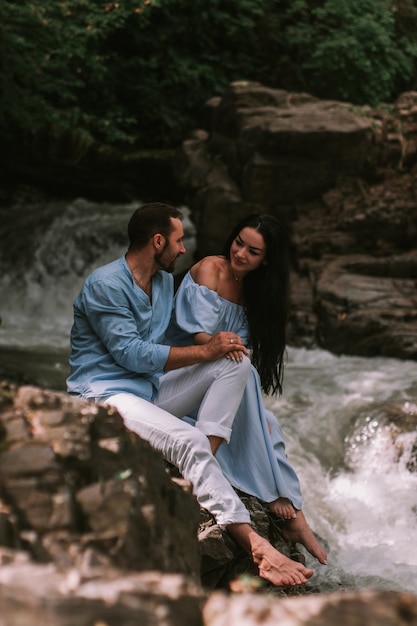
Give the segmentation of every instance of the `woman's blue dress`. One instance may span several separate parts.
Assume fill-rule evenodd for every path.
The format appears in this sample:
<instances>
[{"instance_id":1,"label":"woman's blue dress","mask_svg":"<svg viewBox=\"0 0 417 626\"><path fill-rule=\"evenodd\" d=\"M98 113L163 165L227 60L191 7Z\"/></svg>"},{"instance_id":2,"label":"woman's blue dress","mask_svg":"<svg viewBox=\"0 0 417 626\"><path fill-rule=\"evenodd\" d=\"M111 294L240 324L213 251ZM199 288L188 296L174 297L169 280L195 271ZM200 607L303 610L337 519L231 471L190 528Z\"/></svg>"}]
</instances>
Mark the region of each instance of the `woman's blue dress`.
<instances>
[{"instance_id":1,"label":"woman's blue dress","mask_svg":"<svg viewBox=\"0 0 417 626\"><path fill-rule=\"evenodd\" d=\"M271 502L280 497L287 497L296 509L302 509L302 502L300 485L297 475L287 459L282 431L274 414L266 409L262 397L260 380L256 369L252 366L251 371L241 403L233 425L230 442L219 447L216 456L225 476L234 487L265 502ZM248 330L243 306L229 301L219 296L216 292L194 282L189 272L184 278L176 294L172 319L166 337L172 345L190 345L193 341L193 335L202 331L211 335L221 331L232 331L239 335L246 345L248 338Z\"/></svg>"}]
</instances>

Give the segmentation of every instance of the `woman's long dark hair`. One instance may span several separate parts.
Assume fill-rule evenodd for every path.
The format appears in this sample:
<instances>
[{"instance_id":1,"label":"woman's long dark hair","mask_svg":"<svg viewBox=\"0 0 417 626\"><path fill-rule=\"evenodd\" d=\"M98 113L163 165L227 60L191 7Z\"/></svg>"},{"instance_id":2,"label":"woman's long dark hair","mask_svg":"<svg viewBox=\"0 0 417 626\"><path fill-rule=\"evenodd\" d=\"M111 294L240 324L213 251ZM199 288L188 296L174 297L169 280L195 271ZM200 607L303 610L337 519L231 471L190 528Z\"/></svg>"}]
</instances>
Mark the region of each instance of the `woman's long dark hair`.
<instances>
[{"instance_id":1,"label":"woman's long dark hair","mask_svg":"<svg viewBox=\"0 0 417 626\"><path fill-rule=\"evenodd\" d=\"M243 281L243 289L246 313L249 329L249 341L253 352L252 361L260 376L262 388L266 394L282 393L284 366L284 357L286 345L286 328L289 310L289 277L288 238L283 224L272 215L257 213L244 218L234 228L227 239L222 253L229 259L231 245L243 228L248 227L255 229L261 234L266 245L266 263L246 275Z\"/></svg>"}]
</instances>

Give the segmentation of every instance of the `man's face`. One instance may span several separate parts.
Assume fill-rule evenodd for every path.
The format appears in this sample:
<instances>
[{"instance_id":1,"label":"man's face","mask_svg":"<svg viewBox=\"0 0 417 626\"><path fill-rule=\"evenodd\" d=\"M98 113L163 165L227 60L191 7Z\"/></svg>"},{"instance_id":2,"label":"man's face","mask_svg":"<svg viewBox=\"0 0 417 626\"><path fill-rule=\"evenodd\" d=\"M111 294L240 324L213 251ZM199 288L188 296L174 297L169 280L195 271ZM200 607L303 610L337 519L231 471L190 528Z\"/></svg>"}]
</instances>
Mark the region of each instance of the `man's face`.
<instances>
[{"instance_id":1,"label":"man's face","mask_svg":"<svg viewBox=\"0 0 417 626\"><path fill-rule=\"evenodd\" d=\"M186 252L183 242L184 233L181 219L175 218L171 218L171 222L173 226L173 230L169 236L165 241L165 245L161 251L155 255L155 260L162 269L170 273L174 271L176 262L179 257Z\"/></svg>"}]
</instances>

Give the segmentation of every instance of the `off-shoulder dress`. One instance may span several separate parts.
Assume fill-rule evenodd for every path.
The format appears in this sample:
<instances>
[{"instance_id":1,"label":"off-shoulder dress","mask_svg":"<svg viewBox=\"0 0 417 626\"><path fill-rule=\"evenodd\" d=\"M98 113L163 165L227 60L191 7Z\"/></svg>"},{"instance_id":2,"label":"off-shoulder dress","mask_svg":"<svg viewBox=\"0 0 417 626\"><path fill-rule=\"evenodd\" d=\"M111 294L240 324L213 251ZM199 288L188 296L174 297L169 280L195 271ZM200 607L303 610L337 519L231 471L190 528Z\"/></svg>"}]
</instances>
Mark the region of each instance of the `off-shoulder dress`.
<instances>
[{"instance_id":1,"label":"off-shoulder dress","mask_svg":"<svg viewBox=\"0 0 417 626\"><path fill-rule=\"evenodd\" d=\"M297 474L287 458L283 433L276 416L265 407L258 373L253 365L242 400L234 421L230 442L219 447L216 456L225 476L234 487L267 503L282 497L288 498L296 509L302 509L301 489ZM171 345L192 345L194 333L204 332L213 335L220 331L232 331L239 335L246 345L248 340L248 329L243 306L222 298L214 291L195 282L189 272L184 277L176 293L172 318L167 334L167 339Z\"/></svg>"}]
</instances>

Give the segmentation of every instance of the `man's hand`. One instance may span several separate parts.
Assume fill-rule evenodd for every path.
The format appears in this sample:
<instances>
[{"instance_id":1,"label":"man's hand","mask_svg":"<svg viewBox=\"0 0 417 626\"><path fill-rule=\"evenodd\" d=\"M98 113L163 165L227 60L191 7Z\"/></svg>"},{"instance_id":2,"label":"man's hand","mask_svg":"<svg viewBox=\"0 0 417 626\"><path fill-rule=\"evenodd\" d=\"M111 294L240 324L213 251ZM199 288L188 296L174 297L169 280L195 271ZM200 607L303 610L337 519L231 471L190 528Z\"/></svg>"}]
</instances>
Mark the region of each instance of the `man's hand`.
<instances>
[{"instance_id":1,"label":"man's hand","mask_svg":"<svg viewBox=\"0 0 417 626\"><path fill-rule=\"evenodd\" d=\"M168 371L182 367L202 362L214 361L219 359L225 357L241 361L244 355L248 354L247 346L244 346L240 337L234 333L230 332L222 331L211 337L203 344L181 347L171 347L169 356L163 370Z\"/></svg>"},{"instance_id":2,"label":"man's hand","mask_svg":"<svg viewBox=\"0 0 417 626\"><path fill-rule=\"evenodd\" d=\"M207 360L211 361L226 356L231 359L241 361L244 353L246 356L248 353L246 346L244 346L240 337L234 333L230 332L220 332L210 338L209 340L205 345L209 352Z\"/></svg>"}]
</instances>

